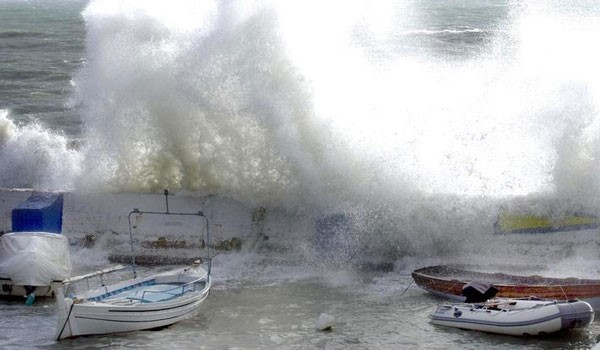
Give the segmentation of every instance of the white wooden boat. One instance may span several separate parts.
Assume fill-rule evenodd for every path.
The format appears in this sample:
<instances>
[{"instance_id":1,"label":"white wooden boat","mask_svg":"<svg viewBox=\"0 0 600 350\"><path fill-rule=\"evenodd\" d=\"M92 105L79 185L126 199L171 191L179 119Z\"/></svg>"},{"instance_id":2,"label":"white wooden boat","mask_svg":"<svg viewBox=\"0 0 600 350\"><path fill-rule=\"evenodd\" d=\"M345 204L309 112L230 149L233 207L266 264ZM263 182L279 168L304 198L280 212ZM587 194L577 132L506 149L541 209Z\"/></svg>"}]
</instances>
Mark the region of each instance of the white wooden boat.
<instances>
[{"instance_id":1,"label":"white wooden boat","mask_svg":"<svg viewBox=\"0 0 600 350\"><path fill-rule=\"evenodd\" d=\"M467 303L445 304L437 307L430 317L433 324L463 329L518 336L537 336L556 332L567 329L587 327L594 319L594 311L588 302L576 300L564 301L543 300L534 298L527 299L492 299L482 303Z\"/></svg>"},{"instance_id":2,"label":"white wooden boat","mask_svg":"<svg viewBox=\"0 0 600 350\"><path fill-rule=\"evenodd\" d=\"M208 296L211 288L210 271L211 261L207 247L207 269L200 266L202 262L198 261L190 266L156 274L138 279L135 267L135 256L132 251L132 262L133 278L125 281L109 285L103 285L99 288L72 294L67 290L71 286L94 277L104 278L106 274L124 269L123 265L67 279L55 287L57 298L58 311L57 340L84 335L102 334L159 328L193 317L198 311L200 305ZM166 190L167 212L146 212L135 209L129 214L131 245L133 251L133 243L131 219L132 215L195 215L205 218L207 243L209 238L208 230L209 226L208 221L202 212L192 213L172 213L168 211L168 193Z\"/></svg>"},{"instance_id":3,"label":"white wooden boat","mask_svg":"<svg viewBox=\"0 0 600 350\"><path fill-rule=\"evenodd\" d=\"M197 312L200 305L209 295L211 284L207 270L197 265L147 277L133 279L66 297L57 292L58 310L59 316L56 340L83 335L115 333L163 327L193 317ZM56 289L62 292L62 287ZM73 282L67 279L66 283Z\"/></svg>"}]
</instances>

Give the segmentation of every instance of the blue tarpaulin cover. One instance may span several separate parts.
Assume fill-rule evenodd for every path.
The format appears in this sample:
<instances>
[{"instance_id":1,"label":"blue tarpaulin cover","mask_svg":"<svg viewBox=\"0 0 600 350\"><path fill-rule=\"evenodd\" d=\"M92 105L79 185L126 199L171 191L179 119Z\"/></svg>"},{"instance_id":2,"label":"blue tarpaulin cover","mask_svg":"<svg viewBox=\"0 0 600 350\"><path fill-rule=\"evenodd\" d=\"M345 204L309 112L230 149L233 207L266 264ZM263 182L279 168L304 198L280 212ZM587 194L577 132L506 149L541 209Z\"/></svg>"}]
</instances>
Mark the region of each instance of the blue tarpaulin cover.
<instances>
[{"instance_id":1,"label":"blue tarpaulin cover","mask_svg":"<svg viewBox=\"0 0 600 350\"><path fill-rule=\"evenodd\" d=\"M56 233L61 233L62 225L63 195L58 193L35 192L27 200L12 210L12 232L25 232L36 231Z\"/></svg>"}]
</instances>

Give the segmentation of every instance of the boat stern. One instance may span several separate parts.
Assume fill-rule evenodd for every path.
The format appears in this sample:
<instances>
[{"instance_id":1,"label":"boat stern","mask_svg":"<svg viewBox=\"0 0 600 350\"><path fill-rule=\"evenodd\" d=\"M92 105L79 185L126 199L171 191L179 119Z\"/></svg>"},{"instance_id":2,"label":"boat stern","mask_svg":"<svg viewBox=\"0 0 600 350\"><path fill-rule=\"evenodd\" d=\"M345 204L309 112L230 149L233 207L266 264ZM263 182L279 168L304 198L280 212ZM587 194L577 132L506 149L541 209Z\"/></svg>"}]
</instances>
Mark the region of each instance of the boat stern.
<instances>
[{"instance_id":1,"label":"boat stern","mask_svg":"<svg viewBox=\"0 0 600 350\"><path fill-rule=\"evenodd\" d=\"M575 300L564 303L557 304L561 317L562 329L582 328L586 327L592 323L595 317L594 311L591 305L585 301Z\"/></svg>"}]
</instances>

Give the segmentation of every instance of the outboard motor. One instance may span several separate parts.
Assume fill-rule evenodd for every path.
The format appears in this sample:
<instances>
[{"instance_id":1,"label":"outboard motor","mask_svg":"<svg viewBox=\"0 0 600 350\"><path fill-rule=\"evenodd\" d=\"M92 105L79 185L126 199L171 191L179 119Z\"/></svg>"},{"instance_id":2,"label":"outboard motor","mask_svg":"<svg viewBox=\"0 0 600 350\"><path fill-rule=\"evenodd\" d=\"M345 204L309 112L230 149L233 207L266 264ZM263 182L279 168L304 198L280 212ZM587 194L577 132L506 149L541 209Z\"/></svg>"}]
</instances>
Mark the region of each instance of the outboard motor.
<instances>
[{"instance_id":1,"label":"outboard motor","mask_svg":"<svg viewBox=\"0 0 600 350\"><path fill-rule=\"evenodd\" d=\"M498 293L498 289L490 283L478 281L471 281L464 286L462 290L462 295L466 297L465 303L477 303L484 302L494 297Z\"/></svg>"}]
</instances>

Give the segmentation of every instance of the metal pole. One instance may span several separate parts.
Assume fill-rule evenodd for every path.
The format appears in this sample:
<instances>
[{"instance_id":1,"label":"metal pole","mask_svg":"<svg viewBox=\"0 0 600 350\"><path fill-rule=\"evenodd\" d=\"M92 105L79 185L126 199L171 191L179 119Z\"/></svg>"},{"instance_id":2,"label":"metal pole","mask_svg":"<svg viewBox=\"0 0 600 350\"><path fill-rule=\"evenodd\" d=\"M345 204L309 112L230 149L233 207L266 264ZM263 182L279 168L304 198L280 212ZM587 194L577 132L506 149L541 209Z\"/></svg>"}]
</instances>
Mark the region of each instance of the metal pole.
<instances>
[{"instance_id":1,"label":"metal pole","mask_svg":"<svg viewBox=\"0 0 600 350\"><path fill-rule=\"evenodd\" d=\"M135 208L132 212L130 212L128 216L129 228L130 238L131 258L132 270L134 278L138 277L137 276L135 265L135 258L133 240L132 228L131 219L132 214L141 214L139 210L140 209Z\"/></svg>"},{"instance_id":2,"label":"metal pole","mask_svg":"<svg viewBox=\"0 0 600 350\"><path fill-rule=\"evenodd\" d=\"M166 215L193 216L199 216L203 217L206 223L207 251L207 263L208 261L207 282L210 278L211 266L212 261L210 255L210 242L209 221L202 211L199 211L195 213L170 213L168 203L168 198L169 192L165 189L164 191L166 207L166 212L142 211L136 208L131 211L128 216L130 237L130 242L132 258L132 268L135 279L137 276L135 265L135 259L131 218L133 214L141 215L145 214Z\"/></svg>"},{"instance_id":3,"label":"metal pole","mask_svg":"<svg viewBox=\"0 0 600 350\"><path fill-rule=\"evenodd\" d=\"M164 192L166 204L166 213L169 213L169 208L168 197L169 193L167 189L165 189Z\"/></svg>"}]
</instances>

